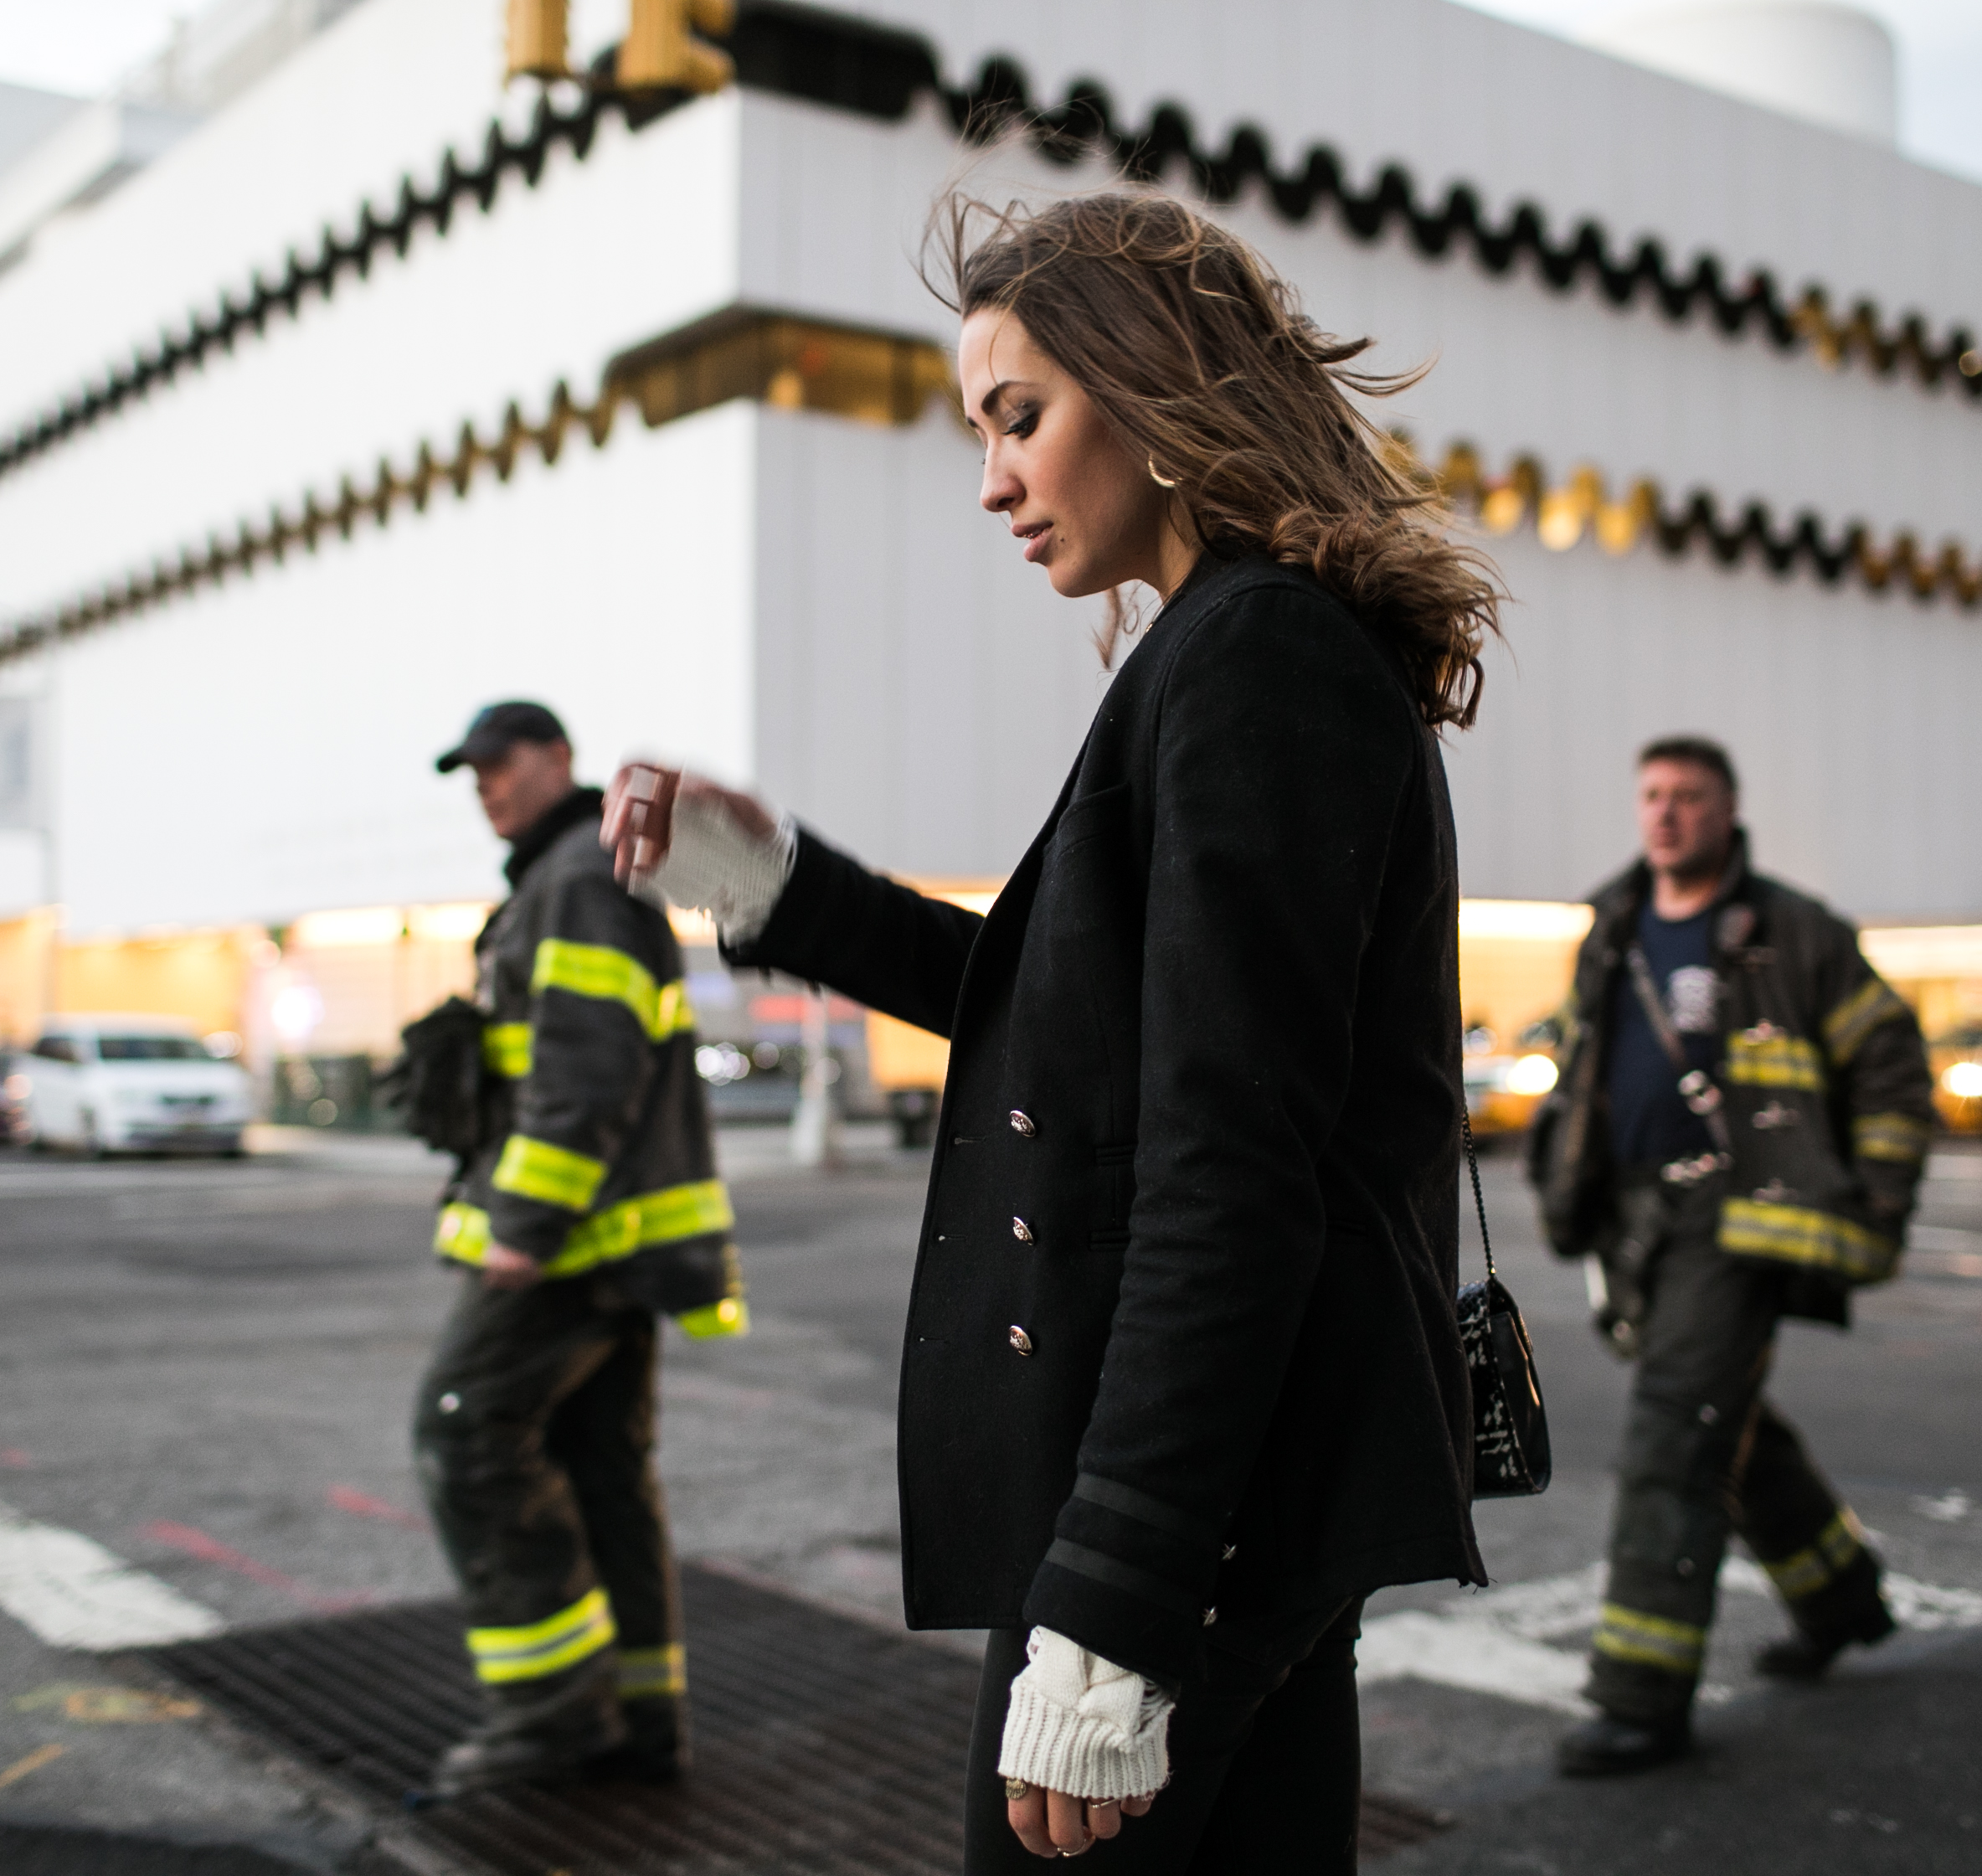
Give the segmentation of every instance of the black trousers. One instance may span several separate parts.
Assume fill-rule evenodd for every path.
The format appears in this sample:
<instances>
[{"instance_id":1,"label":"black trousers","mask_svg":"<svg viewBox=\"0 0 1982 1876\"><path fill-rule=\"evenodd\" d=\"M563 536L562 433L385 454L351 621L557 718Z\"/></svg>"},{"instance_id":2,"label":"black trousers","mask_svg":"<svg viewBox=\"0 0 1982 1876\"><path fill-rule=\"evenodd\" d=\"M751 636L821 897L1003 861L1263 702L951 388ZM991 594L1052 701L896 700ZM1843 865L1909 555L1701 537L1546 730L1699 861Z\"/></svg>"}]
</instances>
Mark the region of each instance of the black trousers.
<instances>
[{"instance_id":1,"label":"black trousers","mask_svg":"<svg viewBox=\"0 0 1982 1876\"><path fill-rule=\"evenodd\" d=\"M1715 1607L1717 1578L1731 1530L1742 1536L1768 1572L1798 1626L1818 1640L1858 1633L1880 1607L1879 1568L1856 1520L1810 1460L1795 1430L1762 1396L1782 1306L1783 1266L1722 1251L1716 1242L1724 1181L1716 1178L1665 1198L1663 1220L1646 1270L1638 1365L1620 1457L1606 1599L1593 1639L1589 1698L1618 1717L1656 1724L1683 1717L1693 1699Z\"/></svg>"},{"instance_id":2,"label":"black trousers","mask_svg":"<svg viewBox=\"0 0 1982 1876\"><path fill-rule=\"evenodd\" d=\"M1207 1676L1182 1688L1170 1727L1171 1781L1145 1817L1124 1819L1120 1835L1084 1853L1083 1868L1155 1876L1344 1876L1356 1869L1361 1745L1353 1652L1363 1603L1360 1598L1320 1614L1266 1618L1223 1617L1207 1635ZM1042 1868L1010 1829L998 1763L1012 1681L1026 1665L1026 1630L998 1630L989 1637L970 1741L965 1810L965 1876L1002 1876Z\"/></svg>"},{"instance_id":3,"label":"black trousers","mask_svg":"<svg viewBox=\"0 0 1982 1876\"><path fill-rule=\"evenodd\" d=\"M677 1698L685 1688L678 1586L654 1456L657 1322L603 1276L542 1282L525 1291L492 1291L467 1272L419 1394L414 1418L415 1456L435 1527L461 1589L477 1675L496 1698L531 1703L613 1661L622 1698Z\"/></svg>"}]
</instances>

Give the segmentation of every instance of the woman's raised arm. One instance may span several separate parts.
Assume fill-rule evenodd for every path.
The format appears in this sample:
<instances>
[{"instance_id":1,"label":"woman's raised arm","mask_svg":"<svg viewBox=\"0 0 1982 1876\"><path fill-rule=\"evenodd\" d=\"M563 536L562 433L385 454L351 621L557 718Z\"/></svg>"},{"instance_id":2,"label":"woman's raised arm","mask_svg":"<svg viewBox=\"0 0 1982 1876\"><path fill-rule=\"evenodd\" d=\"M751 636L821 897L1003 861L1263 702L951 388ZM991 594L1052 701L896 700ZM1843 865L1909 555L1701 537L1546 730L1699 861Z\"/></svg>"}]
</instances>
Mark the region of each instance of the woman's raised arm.
<instances>
[{"instance_id":1,"label":"woman's raised arm","mask_svg":"<svg viewBox=\"0 0 1982 1876\"><path fill-rule=\"evenodd\" d=\"M748 794L655 763L630 763L615 774L607 794L600 840L615 856L615 874L636 895L708 910L717 920L723 957L733 966L771 967L831 987L890 1016L948 1037L967 959L982 918L870 871Z\"/></svg>"}]
</instances>

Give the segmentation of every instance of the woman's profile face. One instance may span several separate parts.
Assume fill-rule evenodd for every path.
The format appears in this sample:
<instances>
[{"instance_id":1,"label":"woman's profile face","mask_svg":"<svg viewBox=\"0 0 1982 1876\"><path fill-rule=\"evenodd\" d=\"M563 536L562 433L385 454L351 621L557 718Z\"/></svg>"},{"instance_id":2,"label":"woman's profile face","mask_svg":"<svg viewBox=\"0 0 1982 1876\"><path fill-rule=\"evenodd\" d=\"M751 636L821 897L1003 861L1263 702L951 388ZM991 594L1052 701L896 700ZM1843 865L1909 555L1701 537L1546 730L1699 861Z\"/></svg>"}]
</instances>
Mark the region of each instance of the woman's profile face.
<instances>
[{"instance_id":1,"label":"woman's profile face","mask_svg":"<svg viewBox=\"0 0 1982 1876\"><path fill-rule=\"evenodd\" d=\"M1168 523L1165 492L1108 429L1084 389L1048 357L1012 313L983 309L965 319L960 339L959 370L966 419L985 448L981 506L1005 517L1027 561L1043 566L1057 593L1080 597L1140 580L1166 595L1188 569L1189 557Z\"/></svg>"}]
</instances>

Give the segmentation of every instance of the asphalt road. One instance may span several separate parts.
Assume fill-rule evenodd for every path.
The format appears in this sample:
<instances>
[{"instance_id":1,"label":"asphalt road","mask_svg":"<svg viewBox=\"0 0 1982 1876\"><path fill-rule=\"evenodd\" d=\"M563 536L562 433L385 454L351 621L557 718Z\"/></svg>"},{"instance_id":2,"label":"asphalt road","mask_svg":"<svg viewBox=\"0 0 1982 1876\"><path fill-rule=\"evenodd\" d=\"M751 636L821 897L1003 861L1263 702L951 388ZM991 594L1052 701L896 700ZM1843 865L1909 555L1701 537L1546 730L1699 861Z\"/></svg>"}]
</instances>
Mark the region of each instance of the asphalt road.
<instances>
[{"instance_id":1,"label":"asphalt road","mask_svg":"<svg viewBox=\"0 0 1982 1876\"><path fill-rule=\"evenodd\" d=\"M1726 1575L1697 1760L1624 1786L1567 1786L1548 1768L1589 1620L1608 1510L1608 1468L1629 1376L1588 1331L1580 1273L1545 1256L1511 1162L1490 1158L1485 1172L1501 1265L1533 1327L1556 1441L1557 1482L1542 1499L1483 1506L1480 1528L1499 1590L1470 1599L1443 1585L1386 1593L1372 1604L1365 1651L1366 1777L1371 1785L1452 1813L1451 1829L1387 1865L1402 1872L1646 1873L1653 1870L1982 1872L1982 1154L1937 1154L1908 1275L1862 1301L1855 1332L1786 1328L1773 1386L1906 1582L1913 1627L1812 1691L1759 1684L1746 1659L1782 1619L1739 1562ZM92 1539L232 1625L444 1592L447 1580L420 1513L404 1430L411 1391L455 1281L422 1255L437 1167L407 1143L287 1139L244 1163L85 1163L0 1153L0 1500L19 1518ZM893 1455L894 1371L925 1163L869 1142L837 1172L798 1173L780 1163L775 1135L736 1133L726 1140L756 1327L742 1343L668 1345L662 1389L663 1470L680 1544L882 1621L898 1619ZM90 1654L50 1647L0 1615L0 1860L12 1869L349 1868L365 1823L347 1804L206 1714L166 1711Z\"/></svg>"}]
</instances>

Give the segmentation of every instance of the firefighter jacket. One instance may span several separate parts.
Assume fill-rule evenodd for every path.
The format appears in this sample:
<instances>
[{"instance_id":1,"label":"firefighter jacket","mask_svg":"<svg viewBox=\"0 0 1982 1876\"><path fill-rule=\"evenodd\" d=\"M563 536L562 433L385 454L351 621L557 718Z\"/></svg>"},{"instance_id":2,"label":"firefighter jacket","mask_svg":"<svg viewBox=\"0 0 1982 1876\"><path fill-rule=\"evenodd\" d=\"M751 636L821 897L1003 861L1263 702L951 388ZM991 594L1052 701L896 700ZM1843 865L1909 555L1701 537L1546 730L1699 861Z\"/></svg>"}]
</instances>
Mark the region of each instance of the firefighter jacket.
<instances>
[{"instance_id":1,"label":"firefighter jacket","mask_svg":"<svg viewBox=\"0 0 1982 1876\"><path fill-rule=\"evenodd\" d=\"M517 843L507 869L514 890L477 938L478 1002L486 1016L481 1140L441 1209L435 1249L444 1258L477 1265L492 1240L535 1257L548 1279L564 1279L610 1269L629 1297L671 1314L693 1336L740 1333L748 1327L730 1201L716 1171L704 1097L694 1064L694 1019L685 993L680 951L663 913L630 898L614 880L611 858L599 845L601 796L578 790Z\"/></svg>"},{"instance_id":2,"label":"firefighter jacket","mask_svg":"<svg viewBox=\"0 0 1982 1876\"><path fill-rule=\"evenodd\" d=\"M1843 1322L1846 1286L1882 1281L1893 1273L1931 1135L1933 1087L1920 1032L1910 1009L1870 966L1851 926L1816 900L1748 870L1745 834L1737 831L1734 856L1717 899L1712 941L1723 1055L1714 1077L1722 1091L1734 1158L1717 1227L1720 1248L1733 1255L1779 1260L1803 1274L1789 1289L1789 1312ZM1563 1071L1530 1137L1530 1163L1552 1245L1564 1257L1604 1251L1619 1229L1616 1172L1609 1136L1606 1074L1614 996L1651 881L1642 860L1593 895L1594 923L1581 949L1565 1025Z\"/></svg>"}]
</instances>

